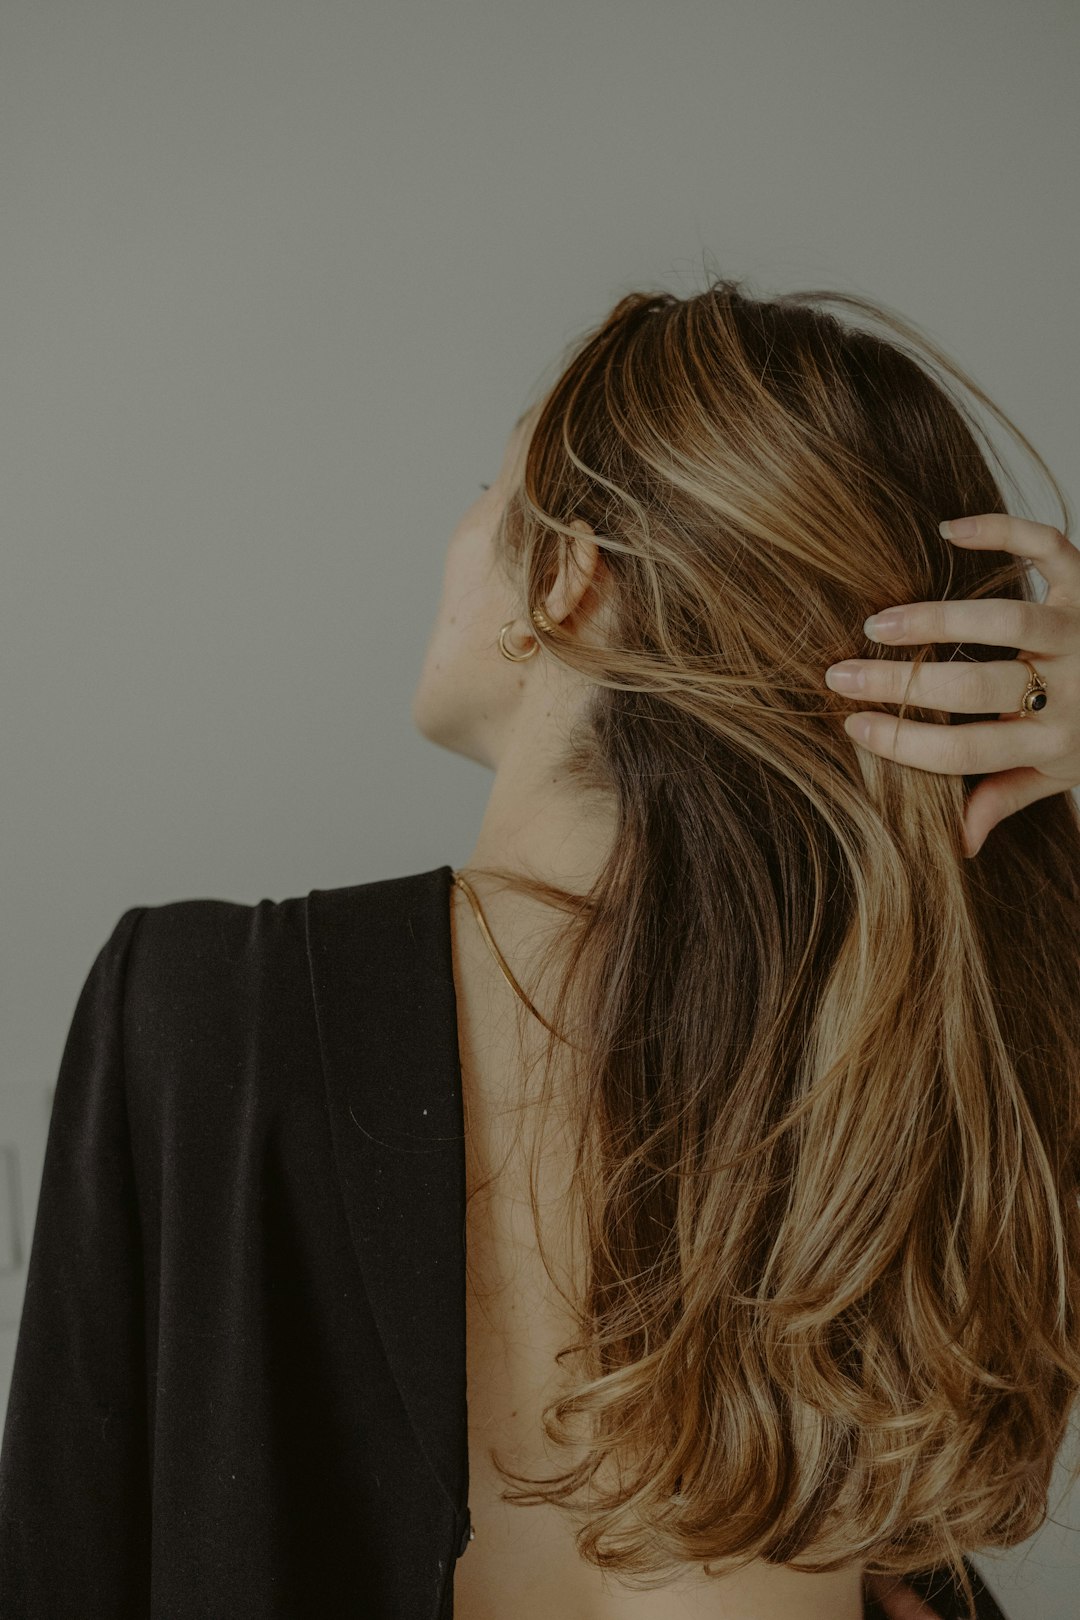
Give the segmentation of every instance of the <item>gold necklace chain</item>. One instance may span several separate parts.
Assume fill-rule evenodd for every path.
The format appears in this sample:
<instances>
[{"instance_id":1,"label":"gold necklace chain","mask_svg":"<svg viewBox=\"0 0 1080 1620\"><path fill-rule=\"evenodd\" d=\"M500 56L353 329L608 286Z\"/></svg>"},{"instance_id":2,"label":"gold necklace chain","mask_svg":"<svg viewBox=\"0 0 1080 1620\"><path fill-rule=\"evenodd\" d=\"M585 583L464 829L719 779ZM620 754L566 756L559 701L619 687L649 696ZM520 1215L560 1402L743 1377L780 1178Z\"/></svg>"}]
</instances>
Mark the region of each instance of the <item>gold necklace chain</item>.
<instances>
[{"instance_id":1,"label":"gold necklace chain","mask_svg":"<svg viewBox=\"0 0 1080 1620\"><path fill-rule=\"evenodd\" d=\"M505 978L528 1009L549 1030L565 1042L566 1038L548 1022L532 1003L515 977L493 938L473 887L460 871L454 870L452 874L452 884L457 886L466 894L486 943Z\"/></svg>"}]
</instances>

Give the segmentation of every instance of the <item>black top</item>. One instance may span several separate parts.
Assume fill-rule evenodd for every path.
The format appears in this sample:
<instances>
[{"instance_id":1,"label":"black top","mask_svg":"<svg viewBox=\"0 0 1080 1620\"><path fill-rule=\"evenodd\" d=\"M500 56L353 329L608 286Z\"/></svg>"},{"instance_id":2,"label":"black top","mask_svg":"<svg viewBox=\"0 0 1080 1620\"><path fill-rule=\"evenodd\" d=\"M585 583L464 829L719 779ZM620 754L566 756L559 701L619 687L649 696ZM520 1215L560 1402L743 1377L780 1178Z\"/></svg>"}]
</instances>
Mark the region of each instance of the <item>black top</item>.
<instances>
[{"instance_id":1,"label":"black top","mask_svg":"<svg viewBox=\"0 0 1080 1620\"><path fill-rule=\"evenodd\" d=\"M0 1613L9 1620L175 1620L214 1615L236 1620L452 1620L454 1564L469 1544L465 1334L465 1155L450 924L451 866L257 905L195 898L126 910L97 954L79 996L59 1067L0 1459ZM960 1593L940 1571L909 1578L948 1620L960 1616ZM1002 1619L972 1564L980 1620Z\"/></svg>"}]
</instances>

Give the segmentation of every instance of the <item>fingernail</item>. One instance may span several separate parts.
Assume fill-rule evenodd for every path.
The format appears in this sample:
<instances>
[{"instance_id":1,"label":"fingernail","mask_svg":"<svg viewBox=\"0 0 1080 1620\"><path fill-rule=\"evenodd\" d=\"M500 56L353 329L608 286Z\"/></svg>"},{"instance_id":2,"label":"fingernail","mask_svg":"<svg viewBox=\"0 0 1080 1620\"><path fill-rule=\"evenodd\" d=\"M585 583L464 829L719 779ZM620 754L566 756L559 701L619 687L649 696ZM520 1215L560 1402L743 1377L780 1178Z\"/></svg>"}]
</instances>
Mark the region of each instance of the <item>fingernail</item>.
<instances>
[{"instance_id":1,"label":"fingernail","mask_svg":"<svg viewBox=\"0 0 1080 1620\"><path fill-rule=\"evenodd\" d=\"M879 614L870 616L864 623L863 629L865 634L872 639L879 639L896 634L901 629L901 617L897 613L885 611Z\"/></svg>"},{"instance_id":2,"label":"fingernail","mask_svg":"<svg viewBox=\"0 0 1080 1620\"><path fill-rule=\"evenodd\" d=\"M966 517L955 520L945 520L939 526L939 531L945 538L967 538L976 535L978 531L977 519Z\"/></svg>"},{"instance_id":3,"label":"fingernail","mask_svg":"<svg viewBox=\"0 0 1080 1620\"><path fill-rule=\"evenodd\" d=\"M842 692L861 689L865 684L865 673L862 668L847 662L828 667L823 680L831 689Z\"/></svg>"},{"instance_id":4,"label":"fingernail","mask_svg":"<svg viewBox=\"0 0 1080 1620\"><path fill-rule=\"evenodd\" d=\"M870 733L871 719L867 714L848 716L843 723L849 735L860 741L866 741Z\"/></svg>"}]
</instances>

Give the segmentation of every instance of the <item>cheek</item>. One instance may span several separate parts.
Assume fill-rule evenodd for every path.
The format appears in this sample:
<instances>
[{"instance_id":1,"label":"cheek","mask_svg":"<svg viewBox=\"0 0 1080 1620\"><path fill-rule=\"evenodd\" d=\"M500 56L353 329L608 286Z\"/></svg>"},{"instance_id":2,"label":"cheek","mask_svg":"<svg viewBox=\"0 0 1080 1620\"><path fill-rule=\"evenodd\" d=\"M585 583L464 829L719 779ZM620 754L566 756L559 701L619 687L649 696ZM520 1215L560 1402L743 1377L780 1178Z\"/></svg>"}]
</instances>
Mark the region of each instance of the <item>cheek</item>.
<instances>
[{"instance_id":1,"label":"cheek","mask_svg":"<svg viewBox=\"0 0 1080 1620\"><path fill-rule=\"evenodd\" d=\"M497 641L500 625L511 616L493 601L485 581L455 577L448 581L412 701L412 721L428 739L490 766L494 738L498 733L499 719L505 700L505 673L513 668L499 654Z\"/></svg>"},{"instance_id":2,"label":"cheek","mask_svg":"<svg viewBox=\"0 0 1080 1620\"><path fill-rule=\"evenodd\" d=\"M495 586L476 535L463 534L453 538L447 551L438 609L428 644L423 683L432 689L441 688L444 699L452 691L461 697L486 667L492 651L497 656L497 633L508 614L498 617L502 604L496 599Z\"/></svg>"},{"instance_id":3,"label":"cheek","mask_svg":"<svg viewBox=\"0 0 1080 1620\"><path fill-rule=\"evenodd\" d=\"M439 616L441 626L455 642L477 648L496 639L500 625L511 615L507 606L507 591L491 561L488 537L482 533L467 530L451 540L446 559Z\"/></svg>"}]
</instances>

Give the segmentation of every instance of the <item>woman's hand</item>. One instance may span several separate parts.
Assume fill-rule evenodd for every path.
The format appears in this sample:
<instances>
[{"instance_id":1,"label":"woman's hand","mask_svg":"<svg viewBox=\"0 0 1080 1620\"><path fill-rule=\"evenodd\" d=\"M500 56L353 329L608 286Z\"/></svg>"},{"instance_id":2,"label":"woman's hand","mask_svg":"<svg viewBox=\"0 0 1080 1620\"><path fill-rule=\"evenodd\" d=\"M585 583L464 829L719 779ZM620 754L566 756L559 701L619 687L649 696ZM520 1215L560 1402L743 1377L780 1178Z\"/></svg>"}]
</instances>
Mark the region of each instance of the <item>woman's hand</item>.
<instances>
[{"instance_id":1,"label":"woman's hand","mask_svg":"<svg viewBox=\"0 0 1080 1620\"><path fill-rule=\"evenodd\" d=\"M864 1574L864 1594L878 1603L890 1620L942 1620L939 1611L928 1605L911 1586L900 1577L892 1575Z\"/></svg>"},{"instance_id":2,"label":"woman's hand","mask_svg":"<svg viewBox=\"0 0 1080 1620\"><path fill-rule=\"evenodd\" d=\"M899 644L956 641L1020 649L1015 660L928 662L913 673L908 662L850 659L829 667L824 682L834 690L866 701L910 704L962 713L999 713L1000 719L950 727L876 712L852 713L844 719L846 732L872 752L921 769L959 775L988 773L969 796L962 824L966 855L975 855L993 826L1026 804L1080 785L1080 553L1057 527L992 512L941 524L942 536L964 546L1008 551L1031 560L1050 587L1043 603L996 598L917 602L884 609L866 621L864 632L877 642ZM1017 712L1029 678L1025 657L1046 681L1046 706L1032 715Z\"/></svg>"}]
</instances>

